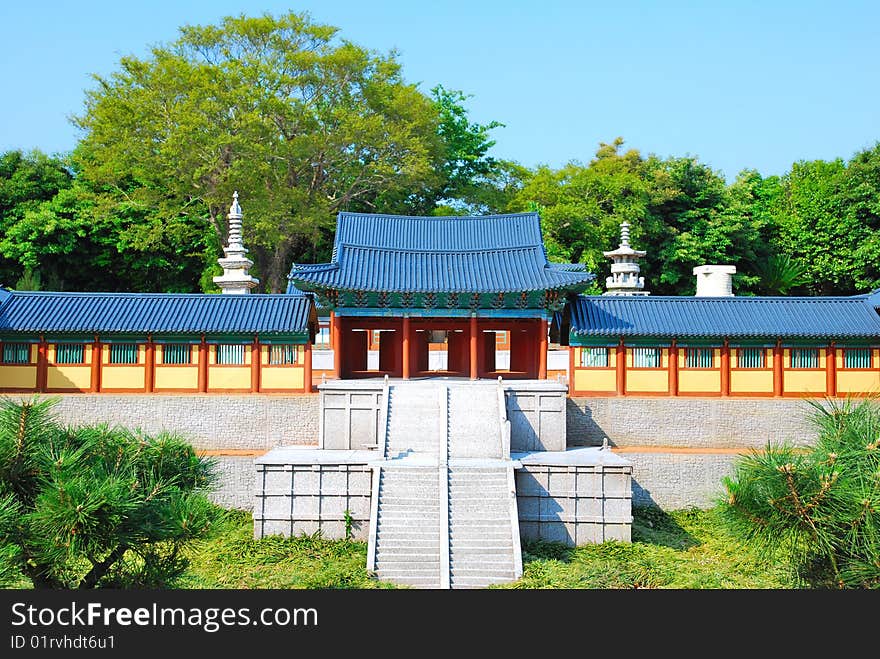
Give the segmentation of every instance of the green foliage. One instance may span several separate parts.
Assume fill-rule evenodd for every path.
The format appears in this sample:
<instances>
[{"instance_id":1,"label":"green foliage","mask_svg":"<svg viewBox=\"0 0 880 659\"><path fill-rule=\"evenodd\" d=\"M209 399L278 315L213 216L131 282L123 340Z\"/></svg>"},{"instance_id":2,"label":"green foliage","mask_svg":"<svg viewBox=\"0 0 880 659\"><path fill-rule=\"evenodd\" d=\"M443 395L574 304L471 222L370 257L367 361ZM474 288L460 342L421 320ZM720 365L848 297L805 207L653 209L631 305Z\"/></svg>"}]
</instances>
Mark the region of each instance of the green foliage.
<instances>
[{"instance_id":1,"label":"green foliage","mask_svg":"<svg viewBox=\"0 0 880 659\"><path fill-rule=\"evenodd\" d=\"M880 403L869 398L858 401L848 400L809 401L814 408L813 422L818 431L816 443L807 450L788 444L768 445L766 450L743 458L737 463L734 477L724 479L726 494L720 502L724 521L732 534L753 544L768 556L783 556L799 579L811 586L873 588L880 586Z\"/></svg>"},{"instance_id":2,"label":"green foliage","mask_svg":"<svg viewBox=\"0 0 880 659\"><path fill-rule=\"evenodd\" d=\"M633 510L633 543L610 542L573 548L557 543L536 541L523 543L524 578L515 583L498 586L504 588L786 588L792 587L783 564L764 560L751 546L732 540L724 533L716 511L687 510L664 513L657 508L637 508ZM243 511L230 511L228 518L213 528L203 546L193 554L191 565L178 585L186 588L395 588L393 584L373 580L365 570L367 548L364 542L345 540L328 540L317 534L288 538L273 536L254 540L252 515Z\"/></svg>"},{"instance_id":3,"label":"green foliage","mask_svg":"<svg viewBox=\"0 0 880 659\"><path fill-rule=\"evenodd\" d=\"M4 247L3 235L28 213L37 209L42 203L51 199L60 191L69 187L72 182L72 176L67 164L63 159L48 156L36 150L26 154L17 149L0 154L0 284L9 285L22 275L21 265Z\"/></svg>"},{"instance_id":4,"label":"green foliage","mask_svg":"<svg viewBox=\"0 0 880 659\"><path fill-rule=\"evenodd\" d=\"M611 541L571 548L559 543L536 541L523 542L524 576L518 582L496 587L503 588L701 589L788 588L792 586L781 563L762 560L761 555L747 544L731 540L724 531L716 509L708 510L688 509L667 513L653 507L633 507L632 543Z\"/></svg>"},{"instance_id":5,"label":"green foliage","mask_svg":"<svg viewBox=\"0 0 880 659\"><path fill-rule=\"evenodd\" d=\"M812 294L850 294L854 292L867 291L880 286L880 143L872 148L859 152L848 163L840 159L831 162L817 161L795 163L790 172L780 179L778 191L769 204L776 226L775 249L807 265L809 282L804 289Z\"/></svg>"},{"instance_id":6,"label":"green foliage","mask_svg":"<svg viewBox=\"0 0 880 659\"><path fill-rule=\"evenodd\" d=\"M0 575L7 584L24 574L36 588L157 587L172 585L188 566L187 551L211 528L217 513L204 494L213 481L211 462L197 456L193 448L179 437L167 434L148 436L136 431L102 425L63 427L54 420L50 410L55 401L34 399L25 403L4 398L0 403Z\"/></svg>"},{"instance_id":7,"label":"green foliage","mask_svg":"<svg viewBox=\"0 0 880 659\"><path fill-rule=\"evenodd\" d=\"M162 217L200 217L214 234L214 259L226 237L226 214L235 188L245 202L245 238L267 290L283 291L291 261L315 250L331 227L337 210L359 210L401 204L439 185L436 165L444 157L435 104L414 86L404 82L394 55L377 54L338 37L336 28L312 22L307 14L288 13L282 16L226 17L217 25L183 27L175 43L153 47L149 58L123 57L119 69L88 92L85 111L76 122L86 132L76 159L84 177L117 192L117 199L130 198L141 212L151 208Z\"/></svg>"},{"instance_id":8,"label":"green foliage","mask_svg":"<svg viewBox=\"0 0 880 659\"><path fill-rule=\"evenodd\" d=\"M253 539L253 520L251 514L244 511L229 511L228 518L214 527L204 545L192 555L192 563L178 585L188 588L231 588L235 589L286 588L337 588L346 589L393 588L393 585L372 579L366 571L366 543L349 540L329 540L317 534L294 537L270 536L257 540Z\"/></svg>"},{"instance_id":9,"label":"green foliage","mask_svg":"<svg viewBox=\"0 0 880 659\"><path fill-rule=\"evenodd\" d=\"M757 285L758 291L765 295L785 295L809 282L808 266L796 261L786 254L770 254L766 259L755 265L755 271L759 278Z\"/></svg>"}]
</instances>

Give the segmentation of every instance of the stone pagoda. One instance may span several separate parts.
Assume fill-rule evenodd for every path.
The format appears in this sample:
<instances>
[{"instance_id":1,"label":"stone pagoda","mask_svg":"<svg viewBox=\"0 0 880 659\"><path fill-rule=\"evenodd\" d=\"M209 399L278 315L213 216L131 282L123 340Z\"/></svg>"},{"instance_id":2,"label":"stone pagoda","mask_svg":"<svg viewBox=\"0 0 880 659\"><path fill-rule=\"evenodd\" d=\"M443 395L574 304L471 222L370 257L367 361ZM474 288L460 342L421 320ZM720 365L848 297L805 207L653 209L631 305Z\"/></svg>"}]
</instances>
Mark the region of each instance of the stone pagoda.
<instances>
[{"instance_id":1,"label":"stone pagoda","mask_svg":"<svg viewBox=\"0 0 880 659\"><path fill-rule=\"evenodd\" d=\"M621 237L619 247L612 251L603 252L604 256L612 259L611 276L606 278L606 291L603 295L647 296L651 294L644 290L644 277L639 276L640 270L638 260L646 255L645 251L635 250L630 246L629 237L629 222L623 221L620 226Z\"/></svg>"},{"instance_id":2,"label":"stone pagoda","mask_svg":"<svg viewBox=\"0 0 880 659\"><path fill-rule=\"evenodd\" d=\"M214 283L218 285L224 294L246 294L259 284L259 280L249 275L248 271L255 263L246 257L247 251L243 245L241 232L243 213L238 201L238 195L237 190L233 196L233 202L227 216L229 221L228 244L224 249L225 257L218 259L218 263L223 267L223 274L213 278Z\"/></svg>"}]
</instances>

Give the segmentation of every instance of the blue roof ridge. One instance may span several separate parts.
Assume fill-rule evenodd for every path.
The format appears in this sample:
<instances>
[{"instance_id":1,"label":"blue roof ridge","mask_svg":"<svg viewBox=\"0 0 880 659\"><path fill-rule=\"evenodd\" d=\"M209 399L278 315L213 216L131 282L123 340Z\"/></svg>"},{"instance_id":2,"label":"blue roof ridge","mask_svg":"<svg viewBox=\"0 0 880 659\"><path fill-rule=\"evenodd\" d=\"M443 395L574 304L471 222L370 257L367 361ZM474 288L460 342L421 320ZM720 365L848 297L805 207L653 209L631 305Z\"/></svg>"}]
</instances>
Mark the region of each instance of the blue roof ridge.
<instances>
[{"instance_id":1,"label":"blue roof ridge","mask_svg":"<svg viewBox=\"0 0 880 659\"><path fill-rule=\"evenodd\" d=\"M694 301L706 300L729 301L749 301L753 302L766 301L818 302L827 301L864 301L869 297L865 294L861 294L845 296L726 296L680 296L646 295L642 296L614 295L615 296L581 294L580 297L587 299L598 299L607 300L611 298L617 300L625 299L629 301L639 300L643 302L656 301L667 301L671 300L682 301L689 300Z\"/></svg>"},{"instance_id":2,"label":"blue roof ridge","mask_svg":"<svg viewBox=\"0 0 880 659\"><path fill-rule=\"evenodd\" d=\"M362 245L351 243L345 243L343 246L346 250L351 248L365 250L385 252L402 252L422 254L428 254L432 253L443 254L462 254L503 252L516 251L537 250L538 246L534 244L526 244L507 247L497 247L466 249L435 249L413 248L385 247L380 246Z\"/></svg>"},{"instance_id":3,"label":"blue roof ridge","mask_svg":"<svg viewBox=\"0 0 880 659\"><path fill-rule=\"evenodd\" d=\"M531 217L538 216L538 212L530 212L503 214L458 216L454 215L444 216L423 216L401 215L378 213L365 213L341 211L337 217L355 217L403 219L423 221L428 220L483 220L507 218L520 217Z\"/></svg>"},{"instance_id":4,"label":"blue roof ridge","mask_svg":"<svg viewBox=\"0 0 880 659\"><path fill-rule=\"evenodd\" d=\"M26 296L42 296L47 297L54 296L65 297L78 296L87 297L144 298L148 297L159 298L212 298L218 298L229 299L229 295L224 296L220 293L185 293L181 292L175 293L139 292L85 291L21 291L11 290L10 293L17 297ZM275 298L286 297L285 293L256 293L235 297L243 299Z\"/></svg>"}]
</instances>

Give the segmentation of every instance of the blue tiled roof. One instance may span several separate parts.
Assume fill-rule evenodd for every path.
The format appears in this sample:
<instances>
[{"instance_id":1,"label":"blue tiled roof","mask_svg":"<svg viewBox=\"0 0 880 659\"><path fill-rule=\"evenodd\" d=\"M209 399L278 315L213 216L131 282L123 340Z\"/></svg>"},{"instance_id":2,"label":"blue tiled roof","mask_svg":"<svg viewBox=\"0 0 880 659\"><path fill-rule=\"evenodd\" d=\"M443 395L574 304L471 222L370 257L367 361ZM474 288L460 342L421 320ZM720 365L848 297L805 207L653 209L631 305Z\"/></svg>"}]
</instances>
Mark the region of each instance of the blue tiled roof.
<instances>
[{"instance_id":1,"label":"blue tiled roof","mask_svg":"<svg viewBox=\"0 0 880 659\"><path fill-rule=\"evenodd\" d=\"M0 332L32 333L145 334L208 334L287 335L308 332L314 304L309 296L278 294L249 294L245 295L42 292L11 291L7 302L0 307Z\"/></svg>"},{"instance_id":2,"label":"blue tiled roof","mask_svg":"<svg viewBox=\"0 0 880 659\"><path fill-rule=\"evenodd\" d=\"M419 217L339 213L332 262L325 264L293 266L290 279L302 289L327 288L342 290L436 292L513 292L560 289L581 290L595 277L580 266L560 266L548 262L542 241L539 216L535 213L469 217Z\"/></svg>"},{"instance_id":3,"label":"blue tiled roof","mask_svg":"<svg viewBox=\"0 0 880 659\"><path fill-rule=\"evenodd\" d=\"M756 338L807 338L811 339L880 338L880 317L866 294L846 297L691 297L659 296L578 296L571 304L571 337L605 337Z\"/></svg>"}]
</instances>

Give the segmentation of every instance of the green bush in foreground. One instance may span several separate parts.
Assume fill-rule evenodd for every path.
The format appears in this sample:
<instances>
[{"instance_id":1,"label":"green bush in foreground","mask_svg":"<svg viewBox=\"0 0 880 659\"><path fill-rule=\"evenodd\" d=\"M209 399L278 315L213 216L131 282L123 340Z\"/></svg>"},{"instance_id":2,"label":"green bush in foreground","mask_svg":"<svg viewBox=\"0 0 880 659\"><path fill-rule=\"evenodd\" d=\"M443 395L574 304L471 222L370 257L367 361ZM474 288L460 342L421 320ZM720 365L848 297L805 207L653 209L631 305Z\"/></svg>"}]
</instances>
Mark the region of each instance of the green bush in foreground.
<instances>
[{"instance_id":1,"label":"green bush in foreground","mask_svg":"<svg viewBox=\"0 0 880 659\"><path fill-rule=\"evenodd\" d=\"M219 511L203 493L212 481L211 463L197 456L193 448L179 437L162 433L153 437L122 428L94 425L66 428L57 423L50 412L54 401L34 399L28 402L0 399L0 586L19 585L25 576L35 588L167 587L184 572L188 564L187 551L194 542L204 537Z\"/></svg>"},{"instance_id":2,"label":"green bush in foreground","mask_svg":"<svg viewBox=\"0 0 880 659\"><path fill-rule=\"evenodd\" d=\"M799 579L811 586L837 588L880 588L880 406L875 398L856 402L852 400L819 402L810 401L815 409L812 420L818 431L817 442L807 451L788 444L768 445L766 450L740 459L731 478L725 478L726 496L720 503L723 519L734 535L755 544L767 555L783 555Z\"/></svg>"}]
</instances>

